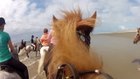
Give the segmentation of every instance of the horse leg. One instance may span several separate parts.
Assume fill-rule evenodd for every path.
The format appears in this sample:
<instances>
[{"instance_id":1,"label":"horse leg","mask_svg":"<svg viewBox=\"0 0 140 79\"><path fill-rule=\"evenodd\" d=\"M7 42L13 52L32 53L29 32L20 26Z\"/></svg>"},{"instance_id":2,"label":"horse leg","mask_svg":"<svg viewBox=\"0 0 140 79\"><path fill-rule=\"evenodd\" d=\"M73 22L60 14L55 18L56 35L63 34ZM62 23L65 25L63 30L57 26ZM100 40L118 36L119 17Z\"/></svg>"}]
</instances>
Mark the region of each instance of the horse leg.
<instances>
[{"instance_id":1,"label":"horse leg","mask_svg":"<svg viewBox=\"0 0 140 79\"><path fill-rule=\"evenodd\" d=\"M47 79L49 79L49 75L47 70L49 69L45 68L44 67L45 74Z\"/></svg>"},{"instance_id":2,"label":"horse leg","mask_svg":"<svg viewBox=\"0 0 140 79\"><path fill-rule=\"evenodd\" d=\"M18 50L18 54L20 52L21 48L19 46Z\"/></svg>"},{"instance_id":3,"label":"horse leg","mask_svg":"<svg viewBox=\"0 0 140 79\"><path fill-rule=\"evenodd\" d=\"M28 52L27 50L26 55L29 59L29 51Z\"/></svg>"},{"instance_id":4,"label":"horse leg","mask_svg":"<svg viewBox=\"0 0 140 79\"><path fill-rule=\"evenodd\" d=\"M37 47L36 50L36 56L37 58L38 49Z\"/></svg>"},{"instance_id":5,"label":"horse leg","mask_svg":"<svg viewBox=\"0 0 140 79\"><path fill-rule=\"evenodd\" d=\"M37 50L38 52L37 53L39 57L40 55L40 45L39 44Z\"/></svg>"},{"instance_id":6,"label":"horse leg","mask_svg":"<svg viewBox=\"0 0 140 79\"><path fill-rule=\"evenodd\" d=\"M36 58L37 56L37 50L36 52Z\"/></svg>"},{"instance_id":7,"label":"horse leg","mask_svg":"<svg viewBox=\"0 0 140 79\"><path fill-rule=\"evenodd\" d=\"M37 54L38 50L36 45L35 47L35 51L34 49L35 53L35 54L37 58Z\"/></svg>"}]
</instances>

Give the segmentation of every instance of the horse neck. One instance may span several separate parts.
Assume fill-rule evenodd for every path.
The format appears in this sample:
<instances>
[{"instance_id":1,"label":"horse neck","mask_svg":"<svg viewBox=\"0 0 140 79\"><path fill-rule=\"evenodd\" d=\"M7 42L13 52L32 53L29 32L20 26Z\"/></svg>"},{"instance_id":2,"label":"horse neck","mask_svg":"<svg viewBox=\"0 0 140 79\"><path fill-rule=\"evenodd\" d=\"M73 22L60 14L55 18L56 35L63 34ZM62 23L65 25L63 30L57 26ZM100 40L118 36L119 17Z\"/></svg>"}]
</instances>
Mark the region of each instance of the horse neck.
<instances>
[{"instance_id":1,"label":"horse neck","mask_svg":"<svg viewBox=\"0 0 140 79\"><path fill-rule=\"evenodd\" d=\"M97 53L92 52L94 51L89 51L89 50L83 43L78 41L78 43L75 42L75 44L71 43L73 44L67 42L67 44L63 42L64 43L59 43L54 47L53 56L55 61L55 59L57 60L58 58L62 58L61 61L62 61L66 62L65 61L69 63L75 64L75 65L78 69L79 70L83 71L81 70L85 69L85 70L97 68L99 69L102 68L102 64L101 64L100 60L96 54ZM90 64L90 65L87 64L91 63ZM72 56L72 60L71 58ZM84 57L84 61L83 59ZM82 67L81 65L82 63Z\"/></svg>"}]
</instances>

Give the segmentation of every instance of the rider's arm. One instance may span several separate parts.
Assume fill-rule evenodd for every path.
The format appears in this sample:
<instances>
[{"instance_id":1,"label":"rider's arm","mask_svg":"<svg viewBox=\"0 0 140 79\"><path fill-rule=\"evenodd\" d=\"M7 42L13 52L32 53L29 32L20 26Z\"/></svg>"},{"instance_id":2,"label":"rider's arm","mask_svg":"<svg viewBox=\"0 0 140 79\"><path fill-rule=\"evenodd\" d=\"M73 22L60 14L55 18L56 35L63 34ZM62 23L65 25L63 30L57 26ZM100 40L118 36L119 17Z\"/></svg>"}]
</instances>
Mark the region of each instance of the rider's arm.
<instances>
[{"instance_id":1,"label":"rider's arm","mask_svg":"<svg viewBox=\"0 0 140 79\"><path fill-rule=\"evenodd\" d=\"M13 58L19 61L18 53L16 52L13 45L11 40L9 40L8 43L8 45L12 54Z\"/></svg>"},{"instance_id":2,"label":"rider's arm","mask_svg":"<svg viewBox=\"0 0 140 79\"><path fill-rule=\"evenodd\" d=\"M8 43L8 45L10 49L11 53L16 53L13 45L11 40L9 40Z\"/></svg>"}]
</instances>

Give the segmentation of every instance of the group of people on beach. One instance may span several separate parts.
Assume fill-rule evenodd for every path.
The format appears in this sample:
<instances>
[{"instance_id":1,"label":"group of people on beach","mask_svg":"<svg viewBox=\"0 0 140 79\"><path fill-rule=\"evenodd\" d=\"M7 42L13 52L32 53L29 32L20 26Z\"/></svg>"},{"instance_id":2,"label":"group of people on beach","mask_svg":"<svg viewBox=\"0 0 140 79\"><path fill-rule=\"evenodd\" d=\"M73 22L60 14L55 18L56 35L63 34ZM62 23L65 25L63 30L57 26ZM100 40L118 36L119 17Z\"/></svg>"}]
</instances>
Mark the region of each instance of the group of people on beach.
<instances>
[{"instance_id":1,"label":"group of people on beach","mask_svg":"<svg viewBox=\"0 0 140 79\"><path fill-rule=\"evenodd\" d=\"M5 67L5 65L9 66L13 68L17 71L18 71L18 73L22 78L23 79L29 79L28 69L27 69L26 65L21 62L20 61L15 59L13 55L16 54L17 54L17 53L14 48L14 46L11 40L10 36L6 31L5 33L4 28L6 23L4 18L2 17L0 17L0 67L4 65ZM32 34L31 38L31 42L34 46L36 42L35 41L40 41L40 42L42 46L41 50L40 51L44 50L45 49L50 50L50 48L51 48L56 44L56 40L54 36L53 38L53 34L54 32L52 28L50 31L50 33L47 28L44 28L43 33L40 39L37 37L36 38L34 41L34 36Z\"/></svg>"},{"instance_id":2,"label":"group of people on beach","mask_svg":"<svg viewBox=\"0 0 140 79\"><path fill-rule=\"evenodd\" d=\"M43 31L43 33L41 37L40 38L36 36L36 37L33 35L31 35L31 37L30 42L33 47L33 48L35 52L38 44L38 43L42 45L40 46L44 49L48 48L49 45L49 47L53 47L53 46L56 42L55 38L53 36L53 32L54 32L52 28L49 33L49 30L46 28L44 28ZM21 41L21 45L25 45L26 43L27 42L22 39Z\"/></svg>"}]
</instances>

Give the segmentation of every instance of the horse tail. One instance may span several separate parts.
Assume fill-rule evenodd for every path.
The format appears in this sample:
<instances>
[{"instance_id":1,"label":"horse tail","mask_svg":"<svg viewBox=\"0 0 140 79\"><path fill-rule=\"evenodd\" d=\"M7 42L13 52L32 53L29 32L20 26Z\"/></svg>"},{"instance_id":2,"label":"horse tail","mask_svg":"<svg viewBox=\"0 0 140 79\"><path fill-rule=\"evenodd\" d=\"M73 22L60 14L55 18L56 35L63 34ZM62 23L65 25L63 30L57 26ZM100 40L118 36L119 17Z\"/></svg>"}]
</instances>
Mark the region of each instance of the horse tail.
<instances>
[{"instance_id":1,"label":"horse tail","mask_svg":"<svg viewBox=\"0 0 140 79\"><path fill-rule=\"evenodd\" d=\"M38 69L38 73L42 72L40 71L43 70L43 66L45 61L45 57L48 51L49 47L48 46L46 47L42 47L40 50L40 57L41 55L39 62Z\"/></svg>"}]
</instances>

